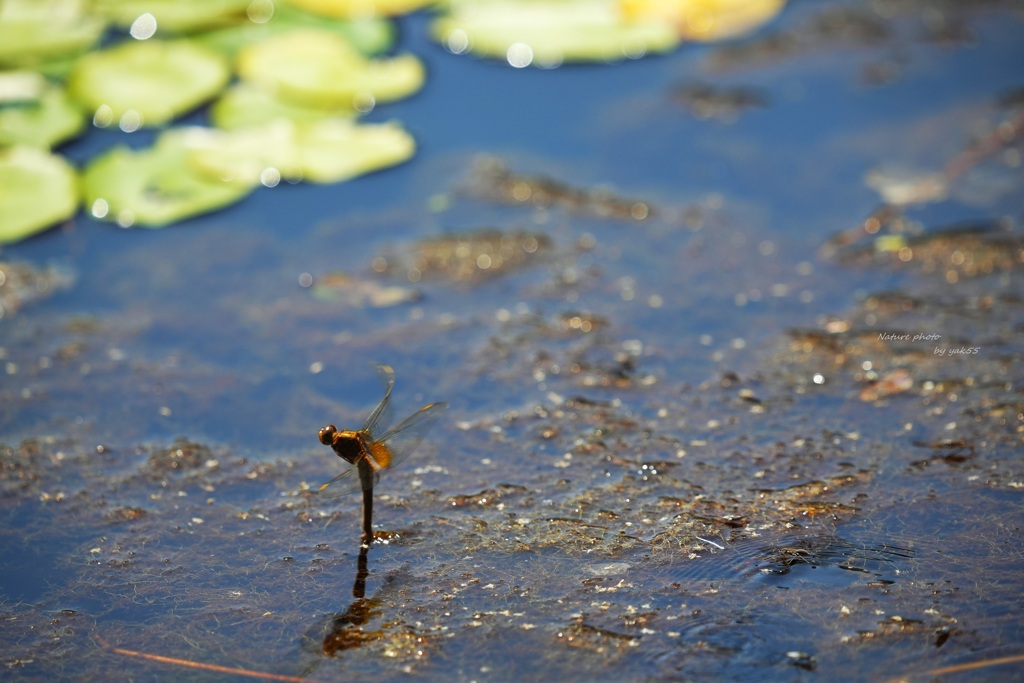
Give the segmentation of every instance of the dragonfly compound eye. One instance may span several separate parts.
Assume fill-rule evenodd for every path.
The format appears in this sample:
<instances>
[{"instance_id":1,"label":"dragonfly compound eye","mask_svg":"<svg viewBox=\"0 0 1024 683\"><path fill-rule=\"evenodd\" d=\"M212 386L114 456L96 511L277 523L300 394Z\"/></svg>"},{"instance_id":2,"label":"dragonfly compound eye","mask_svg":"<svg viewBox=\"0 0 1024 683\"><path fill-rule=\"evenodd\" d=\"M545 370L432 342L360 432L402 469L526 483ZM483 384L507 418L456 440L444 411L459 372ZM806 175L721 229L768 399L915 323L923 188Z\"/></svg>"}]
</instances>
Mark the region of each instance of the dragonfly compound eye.
<instances>
[{"instance_id":1,"label":"dragonfly compound eye","mask_svg":"<svg viewBox=\"0 0 1024 683\"><path fill-rule=\"evenodd\" d=\"M318 436L321 443L325 445L332 445L334 437L336 433L336 426L330 424L319 430Z\"/></svg>"}]
</instances>

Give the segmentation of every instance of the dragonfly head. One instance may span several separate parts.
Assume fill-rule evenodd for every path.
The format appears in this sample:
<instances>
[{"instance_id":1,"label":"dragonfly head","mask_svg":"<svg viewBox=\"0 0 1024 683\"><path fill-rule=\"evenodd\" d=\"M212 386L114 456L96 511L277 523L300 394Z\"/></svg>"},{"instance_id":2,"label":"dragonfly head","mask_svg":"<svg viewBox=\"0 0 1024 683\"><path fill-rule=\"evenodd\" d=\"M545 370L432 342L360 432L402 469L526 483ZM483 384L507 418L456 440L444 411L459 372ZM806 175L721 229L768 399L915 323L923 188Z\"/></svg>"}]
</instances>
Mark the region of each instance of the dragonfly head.
<instances>
[{"instance_id":1,"label":"dragonfly head","mask_svg":"<svg viewBox=\"0 0 1024 683\"><path fill-rule=\"evenodd\" d=\"M335 426L331 423L319 430L318 436L321 443L325 445L332 445L337 431Z\"/></svg>"}]
</instances>

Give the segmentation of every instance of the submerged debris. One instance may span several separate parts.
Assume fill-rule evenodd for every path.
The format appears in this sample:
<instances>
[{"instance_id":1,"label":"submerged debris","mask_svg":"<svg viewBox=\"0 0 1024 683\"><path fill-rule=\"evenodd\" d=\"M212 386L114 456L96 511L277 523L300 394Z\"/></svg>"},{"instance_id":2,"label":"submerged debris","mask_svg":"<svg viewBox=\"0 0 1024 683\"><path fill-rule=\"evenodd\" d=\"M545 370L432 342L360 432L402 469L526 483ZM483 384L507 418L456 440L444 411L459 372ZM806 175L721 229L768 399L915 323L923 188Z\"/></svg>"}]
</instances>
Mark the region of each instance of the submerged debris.
<instances>
[{"instance_id":1,"label":"submerged debris","mask_svg":"<svg viewBox=\"0 0 1024 683\"><path fill-rule=\"evenodd\" d=\"M484 156L475 162L471 171L470 193L492 201L512 204L529 203L539 207L556 207L575 212L627 221L642 221L656 214L655 208L647 201L619 196L608 190L578 188L547 177L516 174L509 170L502 160Z\"/></svg>"},{"instance_id":2,"label":"submerged debris","mask_svg":"<svg viewBox=\"0 0 1024 683\"><path fill-rule=\"evenodd\" d=\"M722 46L712 52L709 59L712 70L733 70L776 63L825 49L834 49L838 46L862 47L884 44L892 37L884 19L872 10L843 6L825 8L804 23L777 30L755 39Z\"/></svg>"},{"instance_id":3,"label":"submerged debris","mask_svg":"<svg viewBox=\"0 0 1024 683\"><path fill-rule=\"evenodd\" d=\"M877 622L877 627L872 629L866 629L858 631L856 638L862 641L866 641L900 635L923 633L935 633L938 638L941 633L948 633L948 629L944 626L932 627L927 626L920 620L907 618L897 615L893 615ZM844 640L851 641L855 639L849 637Z\"/></svg>"},{"instance_id":4,"label":"submerged debris","mask_svg":"<svg viewBox=\"0 0 1024 683\"><path fill-rule=\"evenodd\" d=\"M75 278L67 270L52 266L41 268L25 262L0 262L0 318L15 313L23 307L49 297L57 291L70 286Z\"/></svg>"},{"instance_id":5,"label":"submerged debris","mask_svg":"<svg viewBox=\"0 0 1024 683\"><path fill-rule=\"evenodd\" d=\"M357 307L388 307L404 303L418 301L422 296L418 290L410 288L383 284L367 278L363 278L339 271L333 271L314 278L305 274L300 280L300 284L311 288L312 294L318 300L333 303L338 302Z\"/></svg>"},{"instance_id":6,"label":"submerged debris","mask_svg":"<svg viewBox=\"0 0 1024 683\"><path fill-rule=\"evenodd\" d=\"M182 471L193 470L211 462L215 462L212 450L208 446L179 437L168 447L160 449L151 454L148 460L148 466L154 473L161 476L168 471Z\"/></svg>"},{"instance_id":7,"label":"submerged debris","mask_svg":"<svg viewBox=\"0 0 1024 683\"><path fill-rule=\"evenodd\" d=\"M606 328L610 322L605 317L591 313L571 311L559 314L556 325L551 331L555 334L571 335L584 334Z\"/></svg>"},{"instance_id":8,"label":"submerged debris","mask_svg":"<svg viewBox=\"0 0 1024 683\"><path fill-rule=\"evenodd\" d=\"M846 264L876 264L896 266L910 265L925 273L941 273L950 284L954 284L962 277L972 277L1020 269L1024 264L1024 235L1001 229L997 224L985 223L950 227L911 237L896 235L877 237L872 245L853 249L840 256L840 262Z\"/></svg>"},{"instance_id":9,"label":"submerged debris","mask_svg":"<svg viewBox=\"0 0 1024 683\"><path fill-rule=\"evenodd\" d=\"M413 246L406 255L393 258L378 257L372 266L379 272L403 269L409 281L417 282L422 278L440 278L462 283L474 282L504 275L534 265L553 251L553 244L546 235L528 231L502 231L495 229L482 229L468 232L451 234L423 240Z\"/></svg>"},{"instance_id":10,"label":"submerged debris","mask_svg":"<svg viewBox=\"0 0 1024 683\"><path fill-rule=\"evenodd\" d=\"M461 494L450 496L448 500L452 507L461 507L469 505L488 506L498 504L502 499L511 495L521 495L527 493L528 489L523 486L507 484L500 484L495 487L485 489L474 494Z\"/></svg>"},{"instance_id":11,"label":"submerged debris","mask_svg":"<svg viewBox=\"0 0 1024 683\"><path fill-rule=\"evenodd\" d=\"M932 454L928 457L910 462L910 468L920 470L932 464L941 462L951 466L960 465L976 457L975 443L965 439L944 439L933 442L914 441L914 446L931 450Z\"/></svg>"},{"instance_id":12,"label":"submerged debris","mask_svg":"<svg viewBox=\"0 0 1024 683\"><path fill-rule=\"evenodd\" d=\"M619 387L648 386L657 382L656 377L638 370L645 349L639 339L622 340L613 338L611 321L605 317L582 311L566 311L553 316L544 316L532 313L514 316L504 311L501 317L506 318L500 334L490 338L482 353L488 367L504 376L563 377L579 387Z\"/></svg>"},{"instance_id":13,"label":"submerged debris","mask_svg":"<svg viewBox=\"0 0 1024 683\"><path fill-rule=\"evenodd\" d=\"M672 93L672 99L696 117L700 119L712 119L729 123L734 122L742 111L747 109L765 107L768 103L767 97L761 92L752 88L717 86L707 83L695 83L675 89Z\"/></svg>"},{"instance_id":14,"label":"submerged debris","mask_svg":"<svg viewBox=\"0 0 1024 683\"><path fill-rule=\"evenodd\" d=\"M925 354L918 342L931 340L914 339L915 335L905 330L893 329L865 329L851 330L846 328L833 331L804 330L796 329L787 331L790 338L789 351L797 358L811 356L821 356L830 357L831 361L828 367L834 368L854 364L873 355L886 355L893 359L920 360Z\"/></svg>"},{"instance_id":15,"label":"submerged debris","mask_svg":"<svg viewBox=\"0 0 1024 683\"><path fill-rule=\"evenodd\" d=\"M875 401L892 395L905 392L913 387L913 378L907 370L901 368L893 371L880 378L877 382L873 382L863 389L860 393L861 400L867 402Z\"/></svg>"},{"instance_id":16,"label":"submerged debris","mask_svg":"<svg viewBox=\"0 0 1024 683\"><path fill-rule=\"evenodd\" d=\"M865 177L865 183L877 192L886 204L895 207L901 207L917 204L922 204L943 199L947 196L949 180L945 174L940 172L922 172L896 168L876 168L868 172Z\"/></svg>"},{"instance_id":17,"label":"submerged debris","mask_svg":"<svg viewBox=\"0 0 1024 683\"><path fill-rule=\"evenodd\" d=\"M126 506L124 507L119 507L109 512L104 516L106 520L113 523L118 523L134 521L144 517L147 513L146 509L139 507Z\"/></svg>"},{"instance_id":18,"label":"submerged debris","mask_svg":"<svg viewBox=\"0 0 1024 683\"><path fill-rule=\"evenodd\" d=\"M984 185L985 189L980 193L968 174L991 157L1017 143L1024 128L1024 112L1013 109L998 121L989 124L985 133L952 158L939 170L931 172L888 169L876 169L869 172L864 180L881 195L883 203L861 222L832 236L821 248L822 256L829 259L840 256L852 245L873 238L876 245L898 245L898 239L908 232L910 225L904 215L906 208L942 201L952 194L961 198L974 195L979 204L988 204L993 196L1016 189L1017 179L994 183L989 179L975 185ZM1010 106L1001 101L995 104L1002 109ZM1011 158L1019 158L1016 150ZM973 133L964 137L977 138Z\"/></svg>"},{"instance_id":19,"label":"submerged debris","mask_svg":"<svg viewBox=\"0 0 1024 683\"><path fill-rule=\"evenodd\" d=\"M756 550L755 555L758 565L758 571L764 574L786 575L795 567L805 565L814 567L823 566L834 566L847 571L881 576L889 571L902 560L915 556L913 549L889 545L859 545L834 536L805 535L790 540L782 539L777 543L763 546Z\"/></svg>"}]
</instances>

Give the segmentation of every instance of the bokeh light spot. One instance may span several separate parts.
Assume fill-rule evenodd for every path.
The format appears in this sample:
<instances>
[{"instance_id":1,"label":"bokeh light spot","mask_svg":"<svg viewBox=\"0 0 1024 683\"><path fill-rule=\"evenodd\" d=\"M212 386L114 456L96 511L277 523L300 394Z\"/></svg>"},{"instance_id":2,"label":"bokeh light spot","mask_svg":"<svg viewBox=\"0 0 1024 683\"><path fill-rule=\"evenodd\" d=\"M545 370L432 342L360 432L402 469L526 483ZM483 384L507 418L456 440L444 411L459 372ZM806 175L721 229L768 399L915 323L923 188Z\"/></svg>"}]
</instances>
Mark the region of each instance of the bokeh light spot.
<instances>
[{"instance_id":1,"label":"bokeh light spot","mask_svg":"<svg viewBox=\"0 0 1024 683\"><path fill-rule=\"evenodd\" d=\"M520 42L516 42L509 46L506 57L509 64L516 68L524 68L528 66L533 62L534 54L532 48L527 44Z\"/></svg>"},{"instance_id":2,"label":"bokeh light spot","mask_svg":"<svg viewBox=\"0 0 1024 683\"><path fill-rule=\"evenodd\" d=\"M138 40L146 40L154 36L157 30L157 21L154 15L150 13L145 13L138 16L132 24L129 32L132 37Z\"/></svg>"}]
</instances>

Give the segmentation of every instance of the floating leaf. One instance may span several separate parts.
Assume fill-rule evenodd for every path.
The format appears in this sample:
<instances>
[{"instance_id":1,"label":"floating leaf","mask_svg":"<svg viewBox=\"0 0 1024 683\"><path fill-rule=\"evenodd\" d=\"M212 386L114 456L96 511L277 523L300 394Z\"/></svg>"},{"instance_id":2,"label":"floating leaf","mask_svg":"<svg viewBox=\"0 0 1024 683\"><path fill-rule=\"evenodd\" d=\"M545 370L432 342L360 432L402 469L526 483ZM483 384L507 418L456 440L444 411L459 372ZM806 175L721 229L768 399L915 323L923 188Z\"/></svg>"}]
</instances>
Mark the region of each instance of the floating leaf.
<instances>
[{"instance_id":1,"label":"floating leaf","mask_svg":"<svg viewBox=\"0 0 1024 683\"><path fill-rule=\"evenodd\" d=\"M0 150L0 243L10 243L20 240L73 216L77 209L79 196L75 171L63 158L35 148L24 146L15 146Z\"/></svg>"},{"instance_id":2,"label":"floating leaf","mask_svg":"<svg viewBox=\"0 0 1024 683\"><path fill-rule=\"evenodd\" d=\"M365 18L342 21L308 14L277 2L270 16L264 20L260 17L229 27L215 30L196 36L195 40L215 49L232 58L245 46L263 42L273 37L301 28L310 28L337 33L363 54L370 55L386 52L394 45L395 29L392 22L383 18Z\"/></svg>"},{"instance_id":3,"label":"floating leaf","mask_svg":"<svg viewBox=\"0 0 1024 683\"><path fill-rule=\"evenodd\" d=\"M0 73L0 145L22 144L45 148L52 147L78 134L84 126L84 119L81 110L70 99L62 88L49 84L41 74L23 71Z\"/></svg>"},{"instance_id":4,"label":"floating leaf","mask_svg":"<svg viewBox=\"0 0 1024 683\"><path fill-rule=\"evenodd\" d=\"M297 122L308 122L333 117L354 117L357 112L351 106L328 108L306 107L282 101L272 96L261 88L243 83L229 88L212 106L210 111L212 123L220 128L233 129L265 124L281 119Z\"/></svg>"},{"instance_id":5,"label":"floating leaf","mask_svg":"<svg viewBox=\"0 0 1024 683\"><path fill-rule=\"evenodd\" d=\"M336 33L312 29L298 29L245 48L238 53L238 71L242 78L280 99L311 107L362 106L378 101L389 101L403 98L419 90L425 79L423 66L414 55L400 55L390 59L368 60Z\"/></svg>"},{"instance_id":6,"label":"floating leaf","mask_svg":"<svg viewBox=\"0 0 1024 683\"><path fill-rule=\"evenodd\" d=\"M227 179L254 187L264 181L268 172L278 180L282 177L295 180L302 179L300 156L295 141L295 123L282 119L263 125L228 131L211 128L196 127L180 129L180 133L187 137L187 163L191 171L199 176L213 181Z\"/></svg>"},{"instance_id":7,"label":"floating leaf","mask_svg":"<svg viewBox=\"0 0 1024 683\"><path fill-rule=\"evenodd\" d=\"M159 136L155 147L135 152L125 147L117 147L93 162L86 170L83 177L83 192L87 206L94 217L116 222L125 227L137 224L150 227L157 227L227 206L245 197L252 189L252 184L238 181L211 180L193 172L187 160L191 148L187 129L168 131Z\"/></svg>"},{"instance_id":8,"label":"floating leaf","mask_svg":"<svg viewBox=\"0 0 1024 683\"><path fill-rule=\"evenodd\" d=\"M353 122L342 120L320 122L297 127L297 140L301 150L303 174L305 178L315 182L325 183L336 182L398 164L410 158L415 153L415 141L401 126L395 123L357 125Z\"/></svg>"},{"instance_id":9,"label":"floating leaf","mask_svg":"<svg viewBox=\"0 0 1024 683\"><path fill-rule=\"evenodd\" d=\"M675 26L684 39L699 41L716 41L735 37L752 31L776 16L785 4L785 0L619 0L624 14L629 19L658 20L667 22Z\"/></svg>"},{"instance_id":10,"label":"floating leaf","mask_svg":"<svg viewBox=\"0 0 1024 683\"><path fill-rule=\"evenodd\" d=\"M77 54L86 50L98 41L105 29L105 22L100 18L86 14L78 0L7 0L0 4L0 66L29 67L39 67Z\"/></svg>"},{"instance_id":11,"label":"floating leaf","mask_svg":"<svg viewBox=\"0 0 1024 683\"><path fill-rule=\"evenodd\" d=\"M673 27L662 20L627 19L613 0L452 0L448 15L436 19L432 25L433 36L455 53L467 52L505 59L515 66L539 65L554 66L566 61L613 61L669 51L677 46L679 38Z\"/></svg>"},{"instance_id":12,"label":"floating leaf","mask_svg":"<svg viewBox=\"0 0 1024 683\"><path fill-rule=\"evenodd\" d=\"M179 33L186 33L229 24L243 19L248 21L247 12L251 5L255 6L254 12L258 12L261 4L269 4L269 12L273 13L273 4L267 0L256 2L252 0L92 0L92 5L95 11L107 17L115 24L126 29L135 25L136 20L147 13L155 22L154 28Z\"/></svg>"},{"instance_id":13,"label":"floating leaf","mask_svg":"<svg viewBox=\"0 0 1024 683\"><path fill-rule=\"evenodd\" d=\"M227 132L211 129L190 129L191 140L189 162L196 171L210 178L229 178L252 184L266 181L266 171L274 177L299 178L321 183L337 182L400 163L411 157L415 150L415 141L398 125L393 123L360 125L344 118L310 123L296 123L282 120L263 126Z\"/></svg>"},{"instance_id":14,"label":"floating leaf","mask_svg":"<svg viewBox=\"0 0 1024 683\"><path fill-rule=\"evenodd\" d=\"M187 41L164 41L150 40L142 42L132 41L105 51L90 54L81 58L72 71L69 86L74 97L96 113L95 119L100 126L105 121L120 121L125 128L125 115L138 117L130 129L142 126L159 126L194 108L212 97L224 87L230 76L227 60L214 51Z\"/></svg>"},{"instance_id":15,"label":"floating leaf","mask_svg":"<svg viewBox=\"0 0 1024 683\"><path fill-rule=\"evenodd\" d=\"M36 101L41 97L47 86L46 79L40 73L29 71L9 71L0 73L0 105L7 105L29 103Z\"/></svg>"},{"instance_id":16,"label":"floating leaf","mask_svg":"<svg viewBox=\"0 0 1024 683\"><path fill-rule=\"evenodd\" d=\"M391 16L408 13L431 4L436 0L288 0L291 4L309 12L325 16L339 18L353 18L379 16Z\"/></svg>"}]
</instances>

